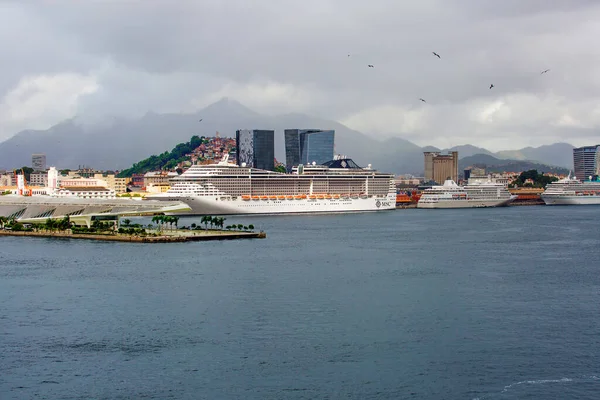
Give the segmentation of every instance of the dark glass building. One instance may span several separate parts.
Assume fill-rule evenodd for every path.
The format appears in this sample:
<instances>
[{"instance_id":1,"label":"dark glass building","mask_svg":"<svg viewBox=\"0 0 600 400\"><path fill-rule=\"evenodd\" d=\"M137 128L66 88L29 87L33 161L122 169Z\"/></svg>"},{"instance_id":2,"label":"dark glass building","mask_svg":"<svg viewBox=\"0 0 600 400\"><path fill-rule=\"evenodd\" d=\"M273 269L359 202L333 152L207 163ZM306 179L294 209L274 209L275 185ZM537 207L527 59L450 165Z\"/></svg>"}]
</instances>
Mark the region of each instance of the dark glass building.
<instances>
[{"instance_id":1,"label":"dark glass building","mask_svg":"<svg viewBox=\"0 0 600 400\"><path fill-rule=\"evenodd\" d=\"M580 180L584 181L589 179L590 176L598 175L598 170L600 167L600 145L596 145L594 146L586 146L573 149L573 156L575 177Z\"/></svg>"},{"instance_id":2,"label":"dark glass building","mask_svg":"<svg viewBox=\"0 0 600 400\"><path fill-rule=\"evenodd\" d=\"M329 130L325 131L316 129L286 129L284 133L285 137L286 165L289 172L293 167L302 164L309 164L313 162L317 164L322 164L331 160L334 158L334 146L335 130Z\"/></svg>"},{"instance_id":3,"label":"dark glass building","mask_svg":"<svg viewBox=\"0 0 600 400\"><path fill-rule=\"evenodd\" d=\"M236 163L241 166L244 162L247 167L269 170L273 171L275 167L274 162L274 130L246 130L236 130Z\"/></svg>"}]
</instances>

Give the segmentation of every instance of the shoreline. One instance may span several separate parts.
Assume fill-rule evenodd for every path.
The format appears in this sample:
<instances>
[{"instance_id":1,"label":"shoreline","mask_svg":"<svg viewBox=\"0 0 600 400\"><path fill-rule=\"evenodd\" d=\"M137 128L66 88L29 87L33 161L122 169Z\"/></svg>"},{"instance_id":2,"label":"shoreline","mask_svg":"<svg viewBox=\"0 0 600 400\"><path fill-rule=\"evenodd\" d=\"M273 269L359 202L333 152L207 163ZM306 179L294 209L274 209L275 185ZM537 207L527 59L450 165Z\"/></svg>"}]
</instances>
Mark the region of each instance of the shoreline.
<instances>
[{"instance_id":1,"label":"shoreline","mask_svg":"<svg viewBox=\"0 0 600 400\"><path fill-rule=\"evenodd\" d=\"M101 241L110 241L140 243L177 243L199 241L222 240L249 239L262 239L266 238L266 233L262 232L217 232L198 234L172 235L156 236L148 236L144 237L125 234L108 235L104 234L77 234L62 232L40 232L18 231L8 231L0 230L0 236L53 238L70 239L83 239Z\"/></svg>"}]
</instances>

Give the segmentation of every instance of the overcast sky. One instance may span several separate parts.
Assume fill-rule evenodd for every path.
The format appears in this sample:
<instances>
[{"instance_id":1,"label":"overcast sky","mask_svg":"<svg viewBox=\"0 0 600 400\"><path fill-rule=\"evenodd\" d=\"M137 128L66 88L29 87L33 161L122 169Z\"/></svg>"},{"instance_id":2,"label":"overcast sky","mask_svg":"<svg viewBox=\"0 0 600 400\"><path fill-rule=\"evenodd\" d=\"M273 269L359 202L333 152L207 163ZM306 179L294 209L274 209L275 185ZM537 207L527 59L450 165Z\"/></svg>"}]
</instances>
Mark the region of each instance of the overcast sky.
<instances>
[{"instance_id":1,"label":"overcast sky","mask_svg":"<svg viewBox=\"0 0 600 400\"><path fill-rule=\"evenodd\" d=\"M335 120L374 137L400 136L421 145L449 146L468 143L498 150L566 141L576 145L600 143L600 23L600 1L592 0L259 0L37 1L0 2L0 142L23 129L43 129L72 116L139 115L151 110L158 112L193 112L226 95L259 112L271 114L300 112Z\"/></svg>"}]
</instances>

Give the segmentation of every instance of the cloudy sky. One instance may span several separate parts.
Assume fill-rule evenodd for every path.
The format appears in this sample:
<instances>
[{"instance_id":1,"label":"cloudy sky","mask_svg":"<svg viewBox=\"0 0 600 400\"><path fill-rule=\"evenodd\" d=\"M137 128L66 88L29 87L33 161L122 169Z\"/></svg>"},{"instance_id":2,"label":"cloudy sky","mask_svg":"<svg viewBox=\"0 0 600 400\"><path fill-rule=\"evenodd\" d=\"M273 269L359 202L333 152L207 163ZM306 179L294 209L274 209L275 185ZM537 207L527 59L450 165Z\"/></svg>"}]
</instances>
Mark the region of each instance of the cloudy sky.
<instances>
[{"instance_id":1,"label":"cloudy sky","mask_svg":"<svg viewBox=\"0 0 600 400\"><path fill-rule=\"evenodd\" d=\"M374 137L400 136L421 145L448 146L469 143L497 150L567 141L575 145L600 143L600 51L596 43L600 35L600 1L594 0L301 0L139 0L72 1L68 0L1 1L0 8L0 142L23 129L43 129L72 116L140 115L150 110L158 112L194 112L226 95L257 111L270 114L300 112L336 120Z\"/></svg>"}]
</instances>

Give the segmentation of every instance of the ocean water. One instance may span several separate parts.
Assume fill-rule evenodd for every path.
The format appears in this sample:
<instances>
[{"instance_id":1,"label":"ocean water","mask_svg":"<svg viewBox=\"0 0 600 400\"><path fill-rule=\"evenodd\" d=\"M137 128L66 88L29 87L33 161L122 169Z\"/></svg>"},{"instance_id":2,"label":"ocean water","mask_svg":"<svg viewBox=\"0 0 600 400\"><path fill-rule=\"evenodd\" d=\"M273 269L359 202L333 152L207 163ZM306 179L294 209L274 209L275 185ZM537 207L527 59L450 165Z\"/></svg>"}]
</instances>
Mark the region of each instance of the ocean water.
<instances>
[{"instance_id":1,"label":"ocean water","mask_svg":"<svg viewBox=\"0 0 600 400\"><path fill-rule=\"evenodd\" d=\"M600 390L600 207L575 207L519 207L466 210L403 210L379 213L309 216L229 217L228 223L251 223L267 232L268 239L178 244L134 244L34 238L0 238L0 399L469 399L598 399ZM198 221L186 217L179 225Z\"/></svg>"}]
</instances>

